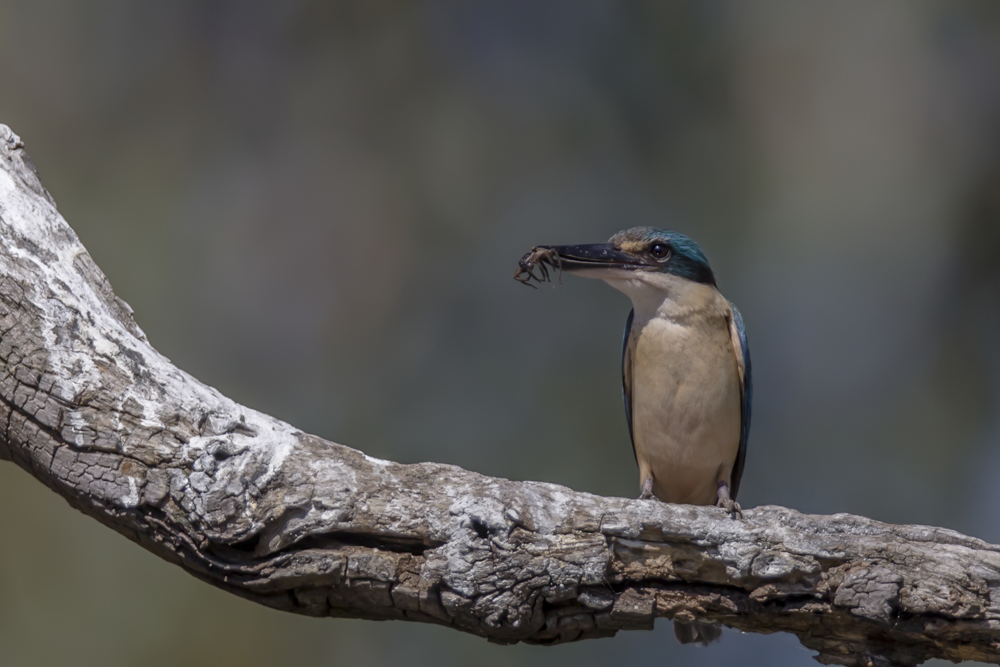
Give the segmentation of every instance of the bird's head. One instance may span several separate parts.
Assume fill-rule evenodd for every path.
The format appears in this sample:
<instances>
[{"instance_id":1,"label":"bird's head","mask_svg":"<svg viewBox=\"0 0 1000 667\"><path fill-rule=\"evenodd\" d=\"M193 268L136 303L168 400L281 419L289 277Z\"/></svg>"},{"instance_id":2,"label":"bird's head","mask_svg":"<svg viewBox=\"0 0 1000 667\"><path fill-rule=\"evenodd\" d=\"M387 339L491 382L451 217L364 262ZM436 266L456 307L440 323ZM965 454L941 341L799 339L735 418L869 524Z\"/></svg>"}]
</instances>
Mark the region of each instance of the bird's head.
<instances>
[{"instance_id":1,"label":"bird's head","mask_svg":"<svg viewBox=\"0 0 1000 667\"><path fill-rule=\"evenodd\" d=\"M521 260L521 269L517 277L523 281L535 277L531 270L546 265L585 277L603 279L614 285L622 281L631 282L638 281L648 285L665 284L678 279L715 286L715 277L706 257L696 242L681 233L650 227L635 227L620 232L611 237L607 243L579 245L539 246Z\"/></svg>"}]
</instances>

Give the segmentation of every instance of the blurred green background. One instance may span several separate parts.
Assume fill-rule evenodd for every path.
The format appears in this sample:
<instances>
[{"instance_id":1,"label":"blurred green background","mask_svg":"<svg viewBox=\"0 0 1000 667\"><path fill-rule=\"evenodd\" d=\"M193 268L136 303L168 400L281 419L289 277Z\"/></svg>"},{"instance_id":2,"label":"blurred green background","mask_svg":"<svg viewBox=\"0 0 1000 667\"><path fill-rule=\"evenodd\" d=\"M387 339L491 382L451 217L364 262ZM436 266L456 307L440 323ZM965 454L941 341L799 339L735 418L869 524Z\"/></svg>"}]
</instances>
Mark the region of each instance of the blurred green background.
<instances>
[{"instance_id":1,"label":"blurred green background","mask_svg":"<svg viewBox=\"0 0 1000 667\"><path fill-rule=\"evenodd\" d=\"M756 390L750 450L740 498L744 507L774 503L816 513L854 512L886 521L944 525L1000 543L1000 350L1000 11L996 0L840 0L392 2L203 2L0 0L0 120L20 134L60 208L157 348L182 368L228 395L313 433L395 461L448 461L489 475L556 482L599 494L635 496L638 485L620 401L619 349L628 300L600 283L569 279L559 289L528 290L510 279L518 258L534 244L596 242L637 223L675 228L697 238L711 259L722 290L744 313L752 345ZM665 620L654 631L560 647L499 647L445 629L408 624L298 618L256 606L204 585L73 510L18 468L0 464L0 652L3 665L495 665L809 665L810 655L793 637L727 634L706 650L677 646Z\"/></svg>"}]
</instances>

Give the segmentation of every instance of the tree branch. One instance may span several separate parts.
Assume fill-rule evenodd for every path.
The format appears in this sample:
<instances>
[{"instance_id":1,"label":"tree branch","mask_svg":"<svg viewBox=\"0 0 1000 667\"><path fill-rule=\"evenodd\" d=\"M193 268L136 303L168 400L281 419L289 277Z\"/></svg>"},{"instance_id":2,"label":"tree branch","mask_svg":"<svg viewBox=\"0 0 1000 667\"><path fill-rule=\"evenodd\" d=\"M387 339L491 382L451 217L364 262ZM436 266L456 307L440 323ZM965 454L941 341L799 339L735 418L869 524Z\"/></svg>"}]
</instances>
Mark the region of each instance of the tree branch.
<instances>
[{"instance_id":1,"label":"tree branch","mask_svg":"<svg viewBox=\"0 0 1000 667\"><path fill-rule=\"evenodd\" d=\"M651 629L655 617L715 621L748 632L792 631L826 663L915 665L931 657L1000 662L1000 548L949 530L917 526L893 526L850 515L810 516L774 506L748 510L744 521L730 519L722 510L589 495L551 484L496 479L441 464L396 465L301 432L285 423L237 404L183 372L154 350L46 193L17 136L0 124L0 426L0 458L12 460L84 512L207 582L270 607L311 615L422 621L446 625L500 642L554 643L612 635L621 629Z\"/></svg>"}]
</instances>

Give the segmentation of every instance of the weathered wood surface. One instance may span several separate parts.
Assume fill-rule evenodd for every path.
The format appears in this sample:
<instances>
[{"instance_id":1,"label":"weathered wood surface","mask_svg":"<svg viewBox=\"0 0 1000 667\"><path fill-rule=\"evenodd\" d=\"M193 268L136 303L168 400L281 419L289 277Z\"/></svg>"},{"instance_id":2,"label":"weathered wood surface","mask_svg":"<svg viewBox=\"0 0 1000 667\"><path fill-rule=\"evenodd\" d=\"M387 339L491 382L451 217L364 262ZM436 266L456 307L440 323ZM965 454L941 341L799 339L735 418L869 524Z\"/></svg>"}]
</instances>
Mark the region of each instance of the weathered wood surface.
<instances>
[{"instance_id":1,"label":"weathered wood surface","mask_svg":"<svg viewBox=\"0 0 1000 667\"><path fill-rule=\"evenodd\" d=\"M745 521L730 519L722 510L589 495L551 484L496 479L441 464L397 465L299 431L286 423L239 405L178 369L151 346L42 186L16 135L0 124L0 424L0 457L18 464L77 508L207 582L270 607L311 615L422 621L447 625L497 641L555 643L610 635L622 629L649 629L657 617L715 621L749 632L792 631L826 663L850 665L914 665L932 657L1000 663L1000 547L941 528L889 525L851 515L809 516L776 506L747 510Z\"/></svg>"}]
</instances>

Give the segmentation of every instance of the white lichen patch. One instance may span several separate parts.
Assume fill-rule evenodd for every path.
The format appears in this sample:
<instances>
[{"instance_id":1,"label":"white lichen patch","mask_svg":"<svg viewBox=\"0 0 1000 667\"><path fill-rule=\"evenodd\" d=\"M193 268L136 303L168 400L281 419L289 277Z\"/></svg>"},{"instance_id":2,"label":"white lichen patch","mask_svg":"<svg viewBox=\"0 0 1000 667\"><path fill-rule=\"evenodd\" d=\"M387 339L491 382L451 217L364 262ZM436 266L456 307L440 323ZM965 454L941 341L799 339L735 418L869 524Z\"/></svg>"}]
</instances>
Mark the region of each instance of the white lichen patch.
<instances>
[{"instance_id":1,"label":"white lichen patch","mask_svg":"<svg viewBox=\"0 0 1000 667\"><path fill-rule=\"evenodd\" d=\"M121 505L126 508L133 508L138 506L140 501L138 483L134 477L127 477L129 489L128 494L121 499Z\"/></svg>"}]
</instances>

